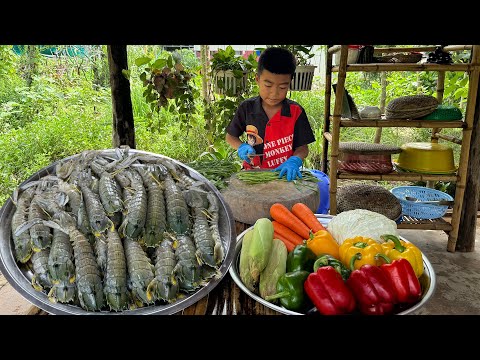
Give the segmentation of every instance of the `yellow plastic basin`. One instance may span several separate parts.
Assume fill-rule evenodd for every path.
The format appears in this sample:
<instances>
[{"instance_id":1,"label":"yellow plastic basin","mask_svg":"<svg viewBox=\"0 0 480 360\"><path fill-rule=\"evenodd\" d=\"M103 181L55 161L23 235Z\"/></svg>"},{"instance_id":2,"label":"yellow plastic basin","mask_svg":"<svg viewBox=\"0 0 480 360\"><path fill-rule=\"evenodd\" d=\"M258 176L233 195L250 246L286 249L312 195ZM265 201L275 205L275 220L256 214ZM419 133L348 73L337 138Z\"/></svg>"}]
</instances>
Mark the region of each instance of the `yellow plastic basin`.
<instances>
[{"instance_id":1,"label":"yellow plastic basin","mask_svg":"<svg viewBox=\"0 0 480 360\"><path fill-rule=\"evenodd\" d=\"M436 174L448 174L456 172L453 154L453 149L449 146L437 143L423 142L415 142L413 143L406 143L401 146L402 151L399 155L398 159L397 166L404 170L418 172Z\"/></svg>"}]
</instances>

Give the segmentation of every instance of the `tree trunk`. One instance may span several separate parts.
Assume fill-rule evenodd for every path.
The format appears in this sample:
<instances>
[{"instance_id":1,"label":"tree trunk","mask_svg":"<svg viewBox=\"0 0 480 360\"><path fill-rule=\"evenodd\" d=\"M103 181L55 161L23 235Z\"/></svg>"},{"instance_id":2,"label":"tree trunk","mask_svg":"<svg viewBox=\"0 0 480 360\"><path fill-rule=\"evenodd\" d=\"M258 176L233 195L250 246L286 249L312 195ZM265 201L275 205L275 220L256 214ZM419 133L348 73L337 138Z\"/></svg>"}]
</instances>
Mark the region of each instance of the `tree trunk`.
<instances>
[{"instance_id":1,"label":"tree trunk","mask_svg":"<svg viewBox=\"0 0 480 360\"><path fill-rule=\"evenodd\" d=\"M108 85L108 74L107 63L105 58L105 54L103 50L101 45L92 45L91 47L92 57L92 61L91 65L93 74L93 89L97 90Z\"/></svg>"},{"instance_id":2,"label":"tree trunk","mask_svg":"<svg viewBox=\"0 0 480 360\"><path fill-rule=\"evenodd\" d=\"M25 66L24 77L29 88L33 82L33 78L38 72L38 63L40 55L37 45L25 45Z\"/></svg>"},{"instance_id":3,"label":"tree trunk","mask_svg":"<svg viewBox=\"0 0 480 360\"><path fill-rule=\"evenodd\" d=\"M480 185L480 123L479 119L480 113L480 90L477 94L473 126L467 171L467 177L463 203L462 208L458 238L455 251L474 252L476 233L476 220L479 201Z\"/></svg>"},{"instance_id":4,"label":"tree trunk","mask_svg":"<svg viewBox=\"0 0 480 360\"><path fill-rule=\"evenodd\" d=\"M381 91L380 106L381 114L385 114L386 93L387 82L386 79L386 72L382 72L380 73L381 79ZM375 138L374 139L374 143L380 143L381 139L382 131L383 127L378 127L376 130Z\"/></svg>"},{"instance_id":5,"label":"tree trunk","mask_svg":"<svg viewBox=\"0 0 480 360\"><path fill-rule=\"evenodd\" d=\"M201 45L201 52L202 78L202 94L204 101L204 116L206 127L208 130L207 140L208 142L208 148L210 152L214 151L212 146L214 141L214 135L215 131L214 126L213 111L212 106L216 106L212 102L213 98L212 93L210 77L210 54L209 45Z\"/></svg>"},{"instance_id":6,"label":"tree trunk","mask_svg":"<svg viewBox=\"0 0 480 360\"><path fill-rule=\"evenodd\" d=\"M112 143L114 148L126 145L133 149L136 149L135 138L135 132L129 80L122 74L122 70L128 70L127 53L127 49L126 45L107 45L110 79L112 98L113 120L113 139Z\"/></svg>"},{"instance_id":7,"label":"tree trunk","mask_svg":"<svg viewBox=\"0 0 480 360\"><path fill-rule=\"evenodd\" d=\"M210 51L208 45L200 45L201 51L202 77L202 95L206 102L210 103L212 99L211 100L210 87L210 78L209 74L210 70Z\"/></svg>"}]
</instances>

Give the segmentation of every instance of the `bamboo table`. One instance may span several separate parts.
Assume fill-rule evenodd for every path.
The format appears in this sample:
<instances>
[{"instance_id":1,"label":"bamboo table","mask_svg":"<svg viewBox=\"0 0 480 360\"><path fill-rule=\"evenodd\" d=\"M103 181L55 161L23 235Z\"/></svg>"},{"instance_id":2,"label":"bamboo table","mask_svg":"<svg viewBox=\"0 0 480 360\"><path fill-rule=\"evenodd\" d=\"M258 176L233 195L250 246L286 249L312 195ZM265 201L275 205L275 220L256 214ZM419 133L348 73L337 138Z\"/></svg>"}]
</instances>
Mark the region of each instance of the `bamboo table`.
<instances>
[{"instance_id":1,"label":"bamboo table","mask_svg":"<svg viewBox=\"0 0 480 360\"><path fill-rule=\"evenodd\" d=\"M182 311L175 313L175 315L284 315L267 307L256 301L250 297L238 287L228 272L219 284L203 298L198 301L194 304L186 308Z\"/></svg>"}]
</instances>

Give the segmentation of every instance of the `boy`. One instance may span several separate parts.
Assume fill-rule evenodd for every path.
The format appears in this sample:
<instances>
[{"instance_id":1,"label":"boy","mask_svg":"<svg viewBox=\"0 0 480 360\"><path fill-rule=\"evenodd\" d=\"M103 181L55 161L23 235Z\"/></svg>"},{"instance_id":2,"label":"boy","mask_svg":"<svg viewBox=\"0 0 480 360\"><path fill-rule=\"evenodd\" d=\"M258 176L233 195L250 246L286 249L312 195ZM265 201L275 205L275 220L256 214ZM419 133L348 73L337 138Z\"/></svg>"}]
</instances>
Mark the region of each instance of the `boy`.
<instances>
[{"instance_id":1,"label":"boy","mask_svg":"<svg viewBox=\"0 0 480 360\"><path fill-rule=\"evenodd\" d=\"M250 169L256 167L280 171L279 178L286 176L288 182L302 177L300 169L309 152L308 144L314 142L315 138L304 109L297 103L286 98L296 67L296 59L290 51L282 48L271 47L264 50L259 58L256 79L259 89L259 96L248 99L241 103L226 130L226 142L236 150L239 157L244 160L243 169ZM241 141L240 136L246 131L248 141L245 143Z\"/></svg>"}]
</instances>

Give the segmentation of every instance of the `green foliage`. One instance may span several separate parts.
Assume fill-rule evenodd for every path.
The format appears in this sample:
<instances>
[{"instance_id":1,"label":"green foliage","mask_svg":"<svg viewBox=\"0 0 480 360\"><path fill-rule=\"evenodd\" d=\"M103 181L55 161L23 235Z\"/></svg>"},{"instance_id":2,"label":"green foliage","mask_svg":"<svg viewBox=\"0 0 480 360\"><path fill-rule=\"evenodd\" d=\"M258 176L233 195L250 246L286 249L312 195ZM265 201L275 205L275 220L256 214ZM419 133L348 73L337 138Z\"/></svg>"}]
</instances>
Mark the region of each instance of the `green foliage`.
<instances>
[{"instance_id":1,"label":"green foliage","mask_svg":"<svg viewBox=\"0 0 480 360\"><path fill-rule=\"evenodd\" d=\"M256 68L256 63L255 56L251 55L247 60L241 56L235 54L235 51L232 46L227 46L226 49L220 49L215 53L213 54L211 62L211 69L212 75L219 71L223 71L232 70L235 74L235 75L240 77L243 76L243 73L248 72Z\"/></svg>"},{"instance_id":2,"label":"green foliage","mask_svg":"<svg viewBox=\"0 0 480 360\"><path fill-rule=\"evenodd\" d=\"M4 81L14 74L15 70L15 62L14 53L11 51L12 47L11 45L0 45L0 76L3 82Z\"/></svg>"},{"instance_id":3,"label":"green foliage","mask_svg":"<svg viewBox=\"0 0 480 360\"><path fill-rule=\"evenodd\" d=\"M0 202L4 201L21 182L25 180L35 172L48 165L58 160L80 152L87 149L98 149L111 147L111 105L105 101L95 111L92 106L83 106L80 112L77 107L71 108L61 104L57 114L33 121L18 129L12 129L0 135L0 147L4 149L0 166Z\"/></svg>"},{"instance_id":4,"label":"green foliage","mask_svg":"<svg viewBox=\"0 0 480 360\"><path fill-rule=\"evenodd\" d=\"M305 160L304 164L307 168L320 169L321 161L323 132L324 112L324 90L312 90L310 91L294 91L289 93L289 98L297 102L304 108L315 137L315 142L309 145L309 155Z\"/></svg>"},{"instance_id":5,"label":"green foliage","mask_svg":"<svg viewBox=\"0 0 480 360\"><path fill-rule=\"evenodd\" d=\"M225 50L219 49L217 53L213 54L210 74L216 83L215 86L219 91L209 100L204 99L203 103L205 124L205 129L209 145L213 145L219 138L223 139L225 135L225 128L234 116L236 110L242 101L251 96L256 88L254 69L258 66L254 55L251 53L247 59L236 55L234 50L231 46L227 46ZM231 70L237 80L235 88L226 88L222 76L217 76L220 71L227 71ZM240 79L247 77L245 82Z\"/></svg>"},{"instance_id":6,"label":"green foliage","mask_svg":"<svg viewBox=\"0 0 480 360\"><path fill-rule=\"evenodd\" d=\"M84 58L59 57L55 58L41 57L41 61L37 61L28 87L24 73L27 58L13 54L10 46L0 45L0 146L3 150L0 166L0 205L9 197L17 186L37 171L53 162L88 149L110 148L112 144L112 120L111 93L106 79L107 69L105 46L92 47ZM247 86L241 93L213 94L212 101L204 104L198 92L202 79L197 75L201 64L192 51L183 49L179 51L184 72L192 75L188 83L194 96L178 105L177 99L168 99L168 105L152 111L151 102L145 101L145 86L139 75L144 72L147 80L146 66L153 70L153 60L137 67L134 61L144 57L151 59L163 59L168 64L170 57L174 66L169 68L171 74L176 72L174 55L163 51L161 46L128 46L130 84L135 123L135 135L137 149L165 155L186 163L215 161L228 162L237 167L241 164L236 154L225 141L225 128L241 101L258 93L254 77L254 70L249 72ZM323 137L324 109L324 87L317 90L302 92L291 92L288 97L298 102L305 110L317 140L309 146L310 153L305 162L305 166L318 169L320 165ZM387 73L387 104L395 97L420 93L435 95L436 73L395 73ZM358 106L379 106L381 90L379 74L349 73L346 87ZM464 72L446 72L444 103L461 107L464 111L468 79ZM397 145L414 141L430 141L431 129L401 128L383 128L382 142ZM343 128L340 141L360 141L373 142L376 128ZM460 137L462 129L443 129L442 133ZM180 108L187 103L195 108L196 112L180 113ZM453 145L456 164L459 157L459 146ZM257 66L253 55L248 60L252 70ZM162 71L158 62L157 70ZM439 184L446 187L450 184Z\"/></svg>"},{"instance_id":7,"label":"green foliage","mask_svg":"<svg viewBox=\"0 0 480 360\"><path fill-rule=\"evenodd\" d=\"M198 91L194 83L191 79L197 75L193 72L188 70L182 63L182 56L177 52L170 53L164 52L161 57L157 58L152 62L153 59L147 56L143 56L136 59L135 63L138 68L147 65L140 74L139 78L142 82L144 87L143 96L150 107L151 111L160 112L160 108L165 108L171 113L177 115L182 129L191 129L190 119L191 115L196 113L195 99L198 95Z\"/></svg>"}]
</instances>

